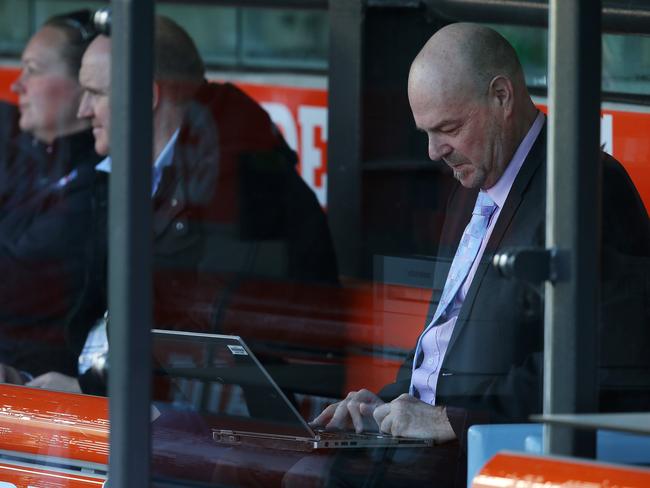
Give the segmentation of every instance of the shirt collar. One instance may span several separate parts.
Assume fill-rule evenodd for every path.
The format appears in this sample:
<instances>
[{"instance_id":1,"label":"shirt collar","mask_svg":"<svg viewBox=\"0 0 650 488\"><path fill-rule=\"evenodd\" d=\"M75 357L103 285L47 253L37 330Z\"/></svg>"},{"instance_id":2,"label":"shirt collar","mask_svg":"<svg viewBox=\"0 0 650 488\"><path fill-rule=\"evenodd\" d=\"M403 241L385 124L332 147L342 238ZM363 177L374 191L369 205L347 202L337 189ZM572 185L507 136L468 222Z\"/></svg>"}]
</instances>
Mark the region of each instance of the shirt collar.
<instances>
[{"instance_id":1,"label":"shirt collar","mask_svg":"<svg viewBox=\"0 0 650 488\"><path fill-rule=\"evenodd\" d=\"M95 166L95 170L102 172L109 173L111 172L111 167L112 163L111 158L112 157L108 156L102 160Z\"/></svg>"},{"instance_id":2,"label":"shirt collar","mask_svg":"<svg viewBox=\"0 0 650 488\"><path fill-rule=\"evenodd\" d=\"M517 175L533 145L540 133L545 121L545 117L542 112L538 112L537 116L526 135L518 147L513 156L505 171L495 185L485 191L496 204L499 208L503 208L507 197Z\"/></svg>"},{"instance_id":3,"label":"shirt collar","mask_svg":"<svg viewBox=\"0 0 650 488\"><path fill-rule=\"evenodd\" d=\"M177 140L180 129L176 129L161 152L158 156L153 166L152 179L152 195L156 191L159 184L163 169L171 164L173 159L175 144ZM97 164L95 168L98 171L110 173L112 168L112 160L110 155Z\"/></svg>"}]
</instances>

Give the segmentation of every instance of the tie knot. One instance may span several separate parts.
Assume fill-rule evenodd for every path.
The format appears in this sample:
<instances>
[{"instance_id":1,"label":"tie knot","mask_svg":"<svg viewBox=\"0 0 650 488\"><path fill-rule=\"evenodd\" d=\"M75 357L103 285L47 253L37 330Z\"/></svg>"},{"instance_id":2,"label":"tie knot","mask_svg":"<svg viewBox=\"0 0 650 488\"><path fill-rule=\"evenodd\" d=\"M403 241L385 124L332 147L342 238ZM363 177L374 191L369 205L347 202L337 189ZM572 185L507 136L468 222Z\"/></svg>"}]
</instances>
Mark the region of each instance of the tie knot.
<instances>
[{"instance_id":1,"label":"tie knot","mask_svg":"<svg viewBox=\"0 0 650 488\"><path fill-rule=\"evenodd\" d=\"M478 195L473 212L474 215L490 216L493 212L497 206L495 202L490 198L486 192L481 191Z\"/></svg>"}]
</instances>

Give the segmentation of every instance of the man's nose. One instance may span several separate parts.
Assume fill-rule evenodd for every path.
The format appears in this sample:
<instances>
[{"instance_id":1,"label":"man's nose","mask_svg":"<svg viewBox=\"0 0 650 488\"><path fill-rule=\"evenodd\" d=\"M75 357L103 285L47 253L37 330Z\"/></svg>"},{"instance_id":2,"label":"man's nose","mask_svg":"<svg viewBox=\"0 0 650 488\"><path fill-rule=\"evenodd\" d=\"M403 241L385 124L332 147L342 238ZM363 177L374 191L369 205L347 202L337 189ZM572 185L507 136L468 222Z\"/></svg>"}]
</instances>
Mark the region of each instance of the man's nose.
<instances>
[{"instance_id":1,"label":"man's nose","mask_svg":"<svg viewBox=\"0 0 650 488\"><path fill-rule=\"evenodd\" d=\"M88 93L83 93L80 101L77 113L77 118L87 118L92 116L92 110L90 109L90 105L88 99Z\"/></svg>"},{"instance_id":2,"label":"man's nose","mask_svg":"<svg viewBox=\"0 0 650 488\"><path fill-rule=\"evenodd\" d=\"M428 135L428 150L429 158L434 161L440 160L444 157L450 154L452 150L451 146L438 138L434 135Z\"/></svg>"},{"instance_id":3,"label":"man's nose","mask_svg":"<svg viewBox=\"0 0 650 488\"><path fill-rule=\"evenodd\" d=\"M25 90L23 82L23 73L22 70L18 78L11 84L10 88L13 93L15 93L19 94L24 93Z\"/></svg>"}]
</instances>

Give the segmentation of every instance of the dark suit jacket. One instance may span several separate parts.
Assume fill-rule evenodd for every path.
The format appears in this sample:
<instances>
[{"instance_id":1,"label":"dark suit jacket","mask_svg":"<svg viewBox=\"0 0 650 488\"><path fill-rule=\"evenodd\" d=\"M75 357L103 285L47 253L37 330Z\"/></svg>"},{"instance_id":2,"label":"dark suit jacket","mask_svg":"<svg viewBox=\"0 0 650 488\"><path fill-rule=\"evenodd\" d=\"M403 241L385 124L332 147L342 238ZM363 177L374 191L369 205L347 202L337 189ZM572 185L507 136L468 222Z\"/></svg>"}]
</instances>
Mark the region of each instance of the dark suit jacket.
<instances>
[{"instance_id":1,"label":"dark suit jacket","mask_svg":"<svg viewBox=\"0 0 650 488\"><path fill-rule=\"evenodd\" d=\"M79 322L83 330L65 328L73 315L89 313L91 309L101 310L105 305L103 288L105 243L97 233L97 222L102 213L104 180L96 174L94 167L99 159L94 150L94 140L90 130L58 138L49 146L37 141L29 134L7 129L17 114L14 107L2 105L1 112L10 118L4 119L0 144L0 273L3 279L0 285L0 361L33 374L56 370L72 374L76 365L76 355L67 351L64 335L85 335L88 327Z\"/></svg>"},{"instance_id":2,"label":"dark suit jacket","mask_svg":"<svg viewBox=\"0 0 650 488\"><path fill-rule=\"evenodd\" d=\"M231 84L206 83L197 92L181 126L172 164L164 171L153 201L156 322L161 327L222 330L222 311L229 306L232 294L242 288L242 283L254 279L268 282L269 289L282 282L335 284L338 279L336 259L326 218L313 193L296 172L296 155L287 145L267 114L255 101ZM252 299L264 300L261 296Z\"/></svg>"},{"instance_id":3,"label":"dark suit jacket","mask_svg":"<svg viewBox=\"0 0 650 488\"><path fill-rule=\"evenodd\" d=\"M525 246L544 246L545 218L546 136L542 131L517 176L491 236L458 318L442 365L437 387L437 403L450 406L450 419L460 439L470 423L527 421L529 414L542 412L543 289L503 277L490 265L494 254L510 247ZM635 382L643 376L643 372L634 373L626 368L649 372L650 322L648 315L649 291L647 275L650 246L650 226L647 213L633 185L622 166L610 156L603 155L603 251L601 325L593 330L600 333L601 349L601 386L614 388L621 378ZM467 190L459 185L450 197L446 222L443 229L441 247L445 264L436 269L434 288L442 290L458 242L471 214L478 190ZM385 388L381 395L390 398L409 389L412 355L400 371L396 383ZM637 401L641 403L649 398L623 398L618 394L601 396L601 408L629 408ZM434 296L428 324L440 296Z\"/></svg>"},{"instance_id":4,"label":"dark suit jacket","mask_svg":"<svg viewBox=\"0 0 650 488\"><path fill-rule=\"evenodd\" d=\"M187 111L179 133L172 164L165 169L153 200L154 250L156 266L162 269L197 269L201 271L236 271L302 281L337 282L338 276L332 243L325 216L314 195L296 172L297 158L264 110L255 101L231 84L205 83L198 91ZM262 246L271 243L276 243L278 267L271 271L259 262Z\"/></svg>"},{"instance_id":5,"label":"dark suit jacket","mask_svg":"<svg viewBox=\"0 0 650 488\"><path fill-rule=\"evenodd\" d=\"M154 318L156 327L203 331L224 331L223 321L233 318L231 299L250 281L265 283L256 293L249 293L242 299L249 302L249 310L268 299L264 291L274 292L284 284L293 282L300 286L306 283L335 284L338 279L337 265L326 217L315 196L296 172L296 155L287 145L267 114L255 101L231 84L205 83L196 93L186 112L180 128L171 164L163 170L159 186L153 197ZM102 393L104 379L92 369L80 378L82 389L89 393ZM253 329L253 321L267 316L244 312L246 324ZM282 299L290 301L294 298L289 294Z\"/></svg>"}]
</instances>

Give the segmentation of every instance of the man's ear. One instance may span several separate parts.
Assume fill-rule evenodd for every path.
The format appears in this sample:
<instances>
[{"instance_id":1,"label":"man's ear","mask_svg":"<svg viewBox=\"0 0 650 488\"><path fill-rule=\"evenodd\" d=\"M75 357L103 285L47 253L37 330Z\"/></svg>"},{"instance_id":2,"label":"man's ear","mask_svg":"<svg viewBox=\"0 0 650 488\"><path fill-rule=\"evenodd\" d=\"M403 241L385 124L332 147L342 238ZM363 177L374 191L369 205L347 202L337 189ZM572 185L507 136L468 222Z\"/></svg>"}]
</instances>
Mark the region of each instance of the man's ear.
<instances>
[{"instance_id":1,"label":"man's ear","mask_svg":"<svg viewBox=\"0 0 650 488\"><path fill-rule=\"evenodd\" d=\"M490 83L489 90L490 98L508 114L511 114L514 98L514 91L512 81L504 76L500 75L494 77Z\"/></svg>"},{"instance_id":2,"label":"man's ear","mask_svg":"<svg viewBox=\"0 0 650 488\"><path fill-rule=\"evenodd\" d=\"M152 94L153 92L152 110L155 111L159 104L160 98L160 87L158 83L154 81L153 83L153 87Z\"/></svg>"}]
</instances>

